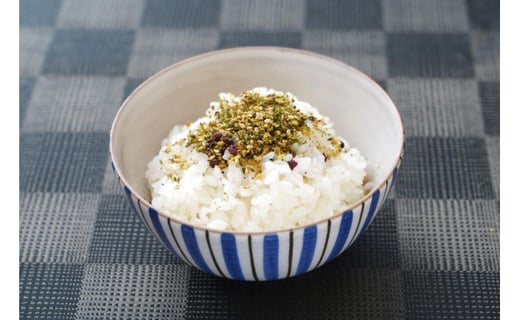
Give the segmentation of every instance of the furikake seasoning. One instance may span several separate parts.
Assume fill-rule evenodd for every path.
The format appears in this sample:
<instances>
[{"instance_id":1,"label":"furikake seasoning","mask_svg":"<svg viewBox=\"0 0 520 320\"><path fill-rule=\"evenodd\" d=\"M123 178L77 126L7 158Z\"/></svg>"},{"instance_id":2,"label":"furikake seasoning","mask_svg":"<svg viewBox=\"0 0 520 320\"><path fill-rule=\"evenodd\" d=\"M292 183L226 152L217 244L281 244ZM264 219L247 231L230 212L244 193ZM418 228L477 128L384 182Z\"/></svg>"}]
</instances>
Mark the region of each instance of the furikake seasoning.
<instances>
[{"instance_id":1,"label":"furikake seasoning","mask_svg":"<svg viewBox=\"0 0 520 320\"><path fill-rule=\"evenodd\" d=\"M189 131L186 139L180 142L193 148L197 151L206 154L211 167L226 168L231 161L238 166L242 167L244 171L259 174L261 170L263 156L273 151L279 160L289 153L295 156L293 145L304 143L311 135L313 129L318 129L323 120L316 118L312 115L301 112L294 104L294 99L287 94L277 93L262 95L256 92L246 91L241 94L238 101L224 99L220 99L217 106L213 105L210 110L210 120L206 122L201 122L199 126ZM343 147L343 142L337 137L328 137L333 149L323 149L325 158L337 155ZM298 164L292 159L289 165L291 169Z\"/></svg>"}]
</instances>

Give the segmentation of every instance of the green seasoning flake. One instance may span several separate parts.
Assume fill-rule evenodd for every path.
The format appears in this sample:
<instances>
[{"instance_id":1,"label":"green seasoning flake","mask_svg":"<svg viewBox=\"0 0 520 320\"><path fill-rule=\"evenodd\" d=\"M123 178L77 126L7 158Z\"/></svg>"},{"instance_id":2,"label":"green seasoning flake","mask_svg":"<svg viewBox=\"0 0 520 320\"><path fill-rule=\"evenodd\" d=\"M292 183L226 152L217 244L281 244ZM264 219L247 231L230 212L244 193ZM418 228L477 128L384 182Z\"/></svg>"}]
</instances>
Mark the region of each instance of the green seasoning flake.
<instances>
[{"instance_id":1,"label":"green seasoning flake","mask_svg":"<svg viewBox=\"0 0 520 320\"><path fill-rule=\"evenodd\" d=\"M303 113L294 107L292 98L288 95L279 93L264 96L255 92L247 91L242 93L238 102L229 102L225 99L219 100L219 107L209 122L203 123L189 134L186 142L186 146L191 146L196 150L207 155L211 167L217 166L223 169L228 166L228 162L233 162L247 172L251 171L256 174L261 173L262 157L270 152L274 152L279 159L286 154L294 154L291 148L294 143L301 142L303 137L310 137L310 130L305 121L310 120L314 123L314 117ZM223 158L227 149L229 156L227 160Z\"/></svg>"}]
</instances>

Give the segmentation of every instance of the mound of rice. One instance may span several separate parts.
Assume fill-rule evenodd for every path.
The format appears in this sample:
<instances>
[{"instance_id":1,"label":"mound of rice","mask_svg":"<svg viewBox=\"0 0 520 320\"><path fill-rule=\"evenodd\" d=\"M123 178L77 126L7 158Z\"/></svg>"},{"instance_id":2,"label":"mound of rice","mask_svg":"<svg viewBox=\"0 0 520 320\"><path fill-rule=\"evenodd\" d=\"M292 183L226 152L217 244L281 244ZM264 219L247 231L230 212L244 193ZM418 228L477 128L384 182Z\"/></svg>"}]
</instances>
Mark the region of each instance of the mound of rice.
<instances>
[{"instance_id":1,"label":"mound of rice","mask_svg":"<svg viewBox=\"0 0 520 320\"><path fill-rule=\"evenodd\" d=\"M294 95L265 88L254 88L238 96L228 93L221 93L219 101L212 102L205 116L193 122L175 126L163 141L160 151L148 165L146 176L150 186L153 207L169 216L189 224L220 230L253 232L287 229L309 224L340 213L367 193L367 161L358 150L349 146L347 141L336 135L331 121L310 104L298 100ZM272 102L272 110L278 110L277 103L289 103L294 110L292 120L287 123L283 115L277 114L287 125L281 132L275 124L258 113L249 111L248 118L225 128L219 123L226 111L233 116L252 106L244 105L245 97L254 98L256 110L263 111L267 103L262 98ZM245 146L238 141L244 132L251 138L260 131L259 136L264 139L256 154L250 154L256 149ZM282 141L286 149L272 144L281 136L293 139ZM293 132L291 123L295 125L297 119L302 132Z\"/></svg>"}]
</instances>

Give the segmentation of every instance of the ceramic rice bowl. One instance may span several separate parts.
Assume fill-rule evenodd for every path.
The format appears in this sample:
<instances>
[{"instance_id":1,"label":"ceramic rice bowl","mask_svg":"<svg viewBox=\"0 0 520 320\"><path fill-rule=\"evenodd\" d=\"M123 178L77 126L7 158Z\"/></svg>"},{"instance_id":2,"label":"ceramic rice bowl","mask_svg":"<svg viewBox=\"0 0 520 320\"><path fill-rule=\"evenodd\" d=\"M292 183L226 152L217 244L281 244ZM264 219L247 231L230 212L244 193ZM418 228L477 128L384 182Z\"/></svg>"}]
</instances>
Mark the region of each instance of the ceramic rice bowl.
<instances>
[{"instance_id":1,"label":"ceramic rice bowl","mask_svg":"<svg viewBox=\"0 0 520 320\"><path fill-rule=\"evenodd\" d=\"M169 250L188 264L210 274L231 279L257 281L273 280L291 277L313 270L332 260L348 248L366 231L385 201L395 181L403 154L404 130L399 111L383 89L367 76L354 68L331 58L302 50L272 47L246 47L211 52L182 61L164 69L142 83L123 103L114 120L111 132L110 151L115 175L122 186L134 211L147 229ZM204 115L210 101L217 100L219 92L231 92L237 94L255 87L266 87L295 94L299 99L308 102L334 122L336 132L369 160L368 177L374 187L358 202L327 219L296 228L271 232L228 232L208 229L184 223L155 210L150 204L151 198L145 177L146 165L157 154L161 143L174 125L192 121Z\"/></svg>"}]
</instances>

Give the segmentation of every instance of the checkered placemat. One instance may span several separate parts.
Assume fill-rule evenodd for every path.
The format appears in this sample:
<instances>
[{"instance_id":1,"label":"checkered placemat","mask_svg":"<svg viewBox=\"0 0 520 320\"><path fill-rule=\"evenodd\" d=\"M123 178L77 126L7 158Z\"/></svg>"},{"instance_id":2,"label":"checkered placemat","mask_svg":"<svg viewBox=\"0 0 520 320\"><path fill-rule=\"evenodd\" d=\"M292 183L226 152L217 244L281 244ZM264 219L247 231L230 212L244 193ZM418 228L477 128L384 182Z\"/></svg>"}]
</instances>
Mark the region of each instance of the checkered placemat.
<instances>
[{"instance_id":1,"label":"checkered placemat","mask_svg":"<svg viewBox=\"0 0 520 320\"><path fill-rule=\"evenodd\" d=\"M19 289L20 319L481 319L499 319L499 102L499 0L281 0L89 0L20 0L20 216ZM167 65L197 54L221 48L249 45L270 45L301 48L337 58L369 74L385 88L401 110L407 130L406 153L395 189L370 228L350 249L328 265L297 278L268 283L243 283L217 278L188 267L159 244L138 221L111 172L108 148L110 123L122 101L139 83Z\"/></svg>"}]
</instances>

